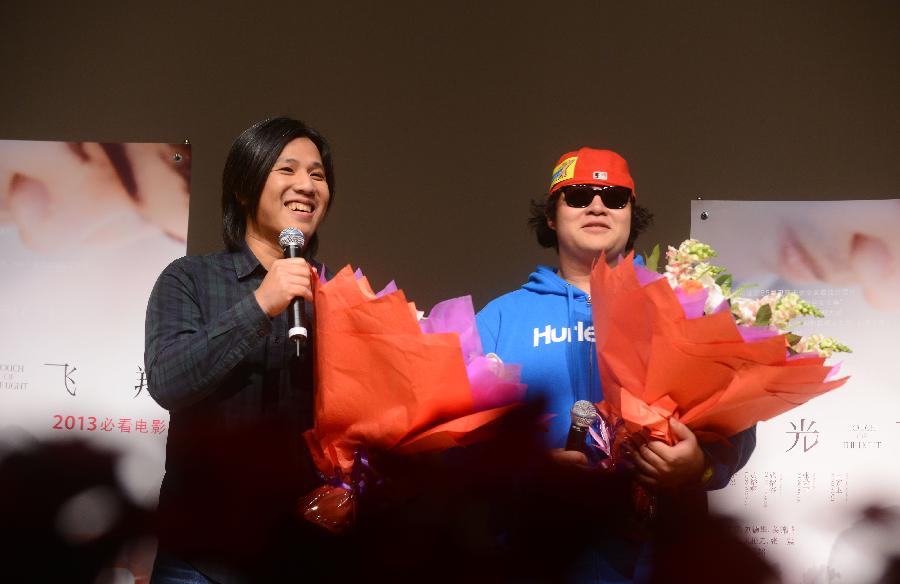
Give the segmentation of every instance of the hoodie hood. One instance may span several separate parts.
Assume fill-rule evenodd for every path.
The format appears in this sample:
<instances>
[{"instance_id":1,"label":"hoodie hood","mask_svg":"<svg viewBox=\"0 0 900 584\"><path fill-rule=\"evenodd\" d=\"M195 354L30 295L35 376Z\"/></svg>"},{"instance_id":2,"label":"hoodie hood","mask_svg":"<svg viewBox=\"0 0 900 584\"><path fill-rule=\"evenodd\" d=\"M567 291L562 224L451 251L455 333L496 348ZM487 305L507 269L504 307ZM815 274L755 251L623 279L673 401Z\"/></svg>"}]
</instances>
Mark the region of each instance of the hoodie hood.
<instances>
[{"instance_id":1,"label":"hoodie hood","mask_svg":"<svg viewBox=\"0 0 900 584\"><path fill-rule=\"evenodd\" d=\"M522 287L522 289L541 294L553 294L563 296L568 296L570 292L573 299L584 300L590 302L589 295L582 290L568 283L559 276L557 269L551 267L546 265L538 265L535 271L531 273L528 280ZM636 265L645 266L643 255L635 254L633 262Z\"/></svg>"},{"instance_id":2,"label":"hoodie hood","mask_svg":"<svg viewBox=\"0 0 900 584\"><path fill-rule=\"evenodd\" d=\"M522 287L523 289L540 294L552 294L562 296L569 296L580 301L587 301L588 295L582 290L568 283L560 277L554 268L544 265L539 265L535 271L531 273L528 280Z\"/></svg>"}]
</instances>

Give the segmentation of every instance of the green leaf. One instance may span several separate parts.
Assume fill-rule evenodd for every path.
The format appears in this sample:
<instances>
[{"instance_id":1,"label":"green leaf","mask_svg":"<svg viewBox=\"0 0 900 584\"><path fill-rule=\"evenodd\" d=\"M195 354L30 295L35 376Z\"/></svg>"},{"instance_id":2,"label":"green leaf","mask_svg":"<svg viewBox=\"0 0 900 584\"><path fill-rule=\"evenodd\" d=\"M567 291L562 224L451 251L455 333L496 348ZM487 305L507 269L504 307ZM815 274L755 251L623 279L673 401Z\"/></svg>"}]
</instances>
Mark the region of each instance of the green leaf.
<instances>
[{"instance_id":1,"label":"green leaf","mask_svg":"<svg viewBox=\"0 0 900 584\"><path fill-rule=\"evenodd\" d=\"M716 278L715 283L721 287L725 287L729 288L733 285L732 275L728 273L723 273Z\"/></svg>"},{"instance_id":2,"label":"green leaf","mask_svg":"<svg viewBox=\"0 0 900 584\"><path fill-rule=\"evenodd\" d=\"M645 253L645 262L646 268L652 271L657 272L658 268L660 253L660 248L659 244L656 244L651 252L648 257Z\"/></svg>"},{"instance_id":3,"label":"green leaf","mask_svg":"<svg viewBox=\"0 0 900 584\"><path fill-rule=\"evenodd\" d=\"M792 347L793 346L797 344L802 338L800 335L797 335L792 333L788 333L787 336L787 341L788 345Z\"/></svg>"},{"instance_id":4,"label":"green leaf","mask_svg":"<svg viewBox=\"0 0 900 584\"><path fill-rule=\"evenodd\" d=\"M758 310L754 325L760 326L768 326L770 322L772 315L772 310L770 304L765 304Z\"/></svg>"}]
</instances>

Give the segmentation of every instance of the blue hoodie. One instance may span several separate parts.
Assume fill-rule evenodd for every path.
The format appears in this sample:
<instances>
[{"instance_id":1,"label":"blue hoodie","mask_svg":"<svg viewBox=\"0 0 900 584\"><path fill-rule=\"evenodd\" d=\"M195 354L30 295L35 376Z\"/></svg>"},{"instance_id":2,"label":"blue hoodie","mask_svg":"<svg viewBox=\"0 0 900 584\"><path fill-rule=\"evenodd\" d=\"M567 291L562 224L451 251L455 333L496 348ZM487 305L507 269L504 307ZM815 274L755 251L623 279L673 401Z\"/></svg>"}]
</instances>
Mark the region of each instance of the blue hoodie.
<instances>
[{"instance_id":1,"label":"blue hoodie","mask_svg":"<svg viewBox=\"0 0 900 584\"><path fill-rule=\"evenodd\" d=\"M575 401L585 399L595 403L602 399L595 349L590 300L585 292L563 280L549 266L539 266L523 286L490 302L477 314L477 323L485 353L496 353L504 362L522 365L522 382L527 384L527 399L544 399L548 412L555 415L550 421L548 448L564 447L570 421L569 413Z\"/></svg>"},{"instance_id":2,"label":"blue hoodie","mask_svg":"<svg viewBox=\"0 0 900 584\"><path fill-rule=\"evenodd\" d=\"M602 397L596 358L590 299L586 293L566 282L551 267L539 266L521 288L497 298L485 306L477 315L477 323L485 353L496 353L504 362L522 365L521 379L527 386L526 399L544 399L546 411L552 414L546 443L549 448L564 447L570 423L570 411L575 401L583 398L597 403ZM619 564L629 565L640 574L649 566L649 549L624 540L610 541L589 549L570 568L560 581L573 582L630 583L633 578L614 568L608 558L616 558Z\"/></svg>"},{"instance_id":3,"label":"blue hoodie","mask_svg":"<svg viewBox=\"0 0 900 584\"><path fill-rule=\"evenodd\" d=\"M586 293L563 280L554 269L547 266L539 266L521 288L501 296L487 304L477 315L477 323L485 353L495 352L504 362L522 365L521 380L528 385L526 399L544 399L547 412L554 416L550 421L548 447L559 448L564 446L570 422L569 413L575 401L585 398L595 403L603 399L597 366L590 300ZM719 489L727 485L733 474L746 463L755 446L755 426L729 439L732 444L700 444L713 469L712 479L705 485L707 490ZM643 264L642 258L637 255L636 263Z\"/></svg>"},{"instance_id":4,"label":"blue hoodie","mask_svg":"<svg viewBox=\"0 0 900 584\"><path fill-rule=\"evenodd\" d=\"M494 299L478 313L476 320L485 353L496 353L504 362L522 365L521 379L527 386L526 399L544 399L547 413L553 414L548 437L548 448L564 447L570 423L569 413L575 401L585 398L595 403L603 399L596 360L595 343L589 295L563 280L552 267L539 266L521 288ZM613 568L606 558L629 556L635 551L624 541L612 541L584 557L574 569L575 581L593 581L605 583L643 581L649 569L649 548L640 549L632 559L636 572L629 576ZM731 444L701 444L713 470L712 478L706 485L707 490L722 488L730 481L732 475L746 463L755 446L755 426L731 438ZM635 262L643 264L639 255Z\"/></svg>"}]
</instances>

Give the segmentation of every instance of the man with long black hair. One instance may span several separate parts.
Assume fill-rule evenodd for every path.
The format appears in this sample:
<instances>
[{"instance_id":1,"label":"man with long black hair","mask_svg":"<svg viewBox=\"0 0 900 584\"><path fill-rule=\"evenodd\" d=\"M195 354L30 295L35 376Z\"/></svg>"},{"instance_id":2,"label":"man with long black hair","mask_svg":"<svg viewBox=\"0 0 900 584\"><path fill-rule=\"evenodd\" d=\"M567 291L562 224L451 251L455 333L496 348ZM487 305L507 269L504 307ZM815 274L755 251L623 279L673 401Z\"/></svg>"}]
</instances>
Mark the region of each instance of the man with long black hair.
<instances>
[{"instance_id":1,"label":"man with long black hair","mask_svg":"<svg viewBox=\"0 0 900 584\"><path fill-rule=\"evenodd\" d=\"M312 303L311 271L324 269L314 258L319 240L318 228L334 202L334 172L330 148L322 135L298 120L273 117L253 125L238 136L227 155L222 179L223 237L226 250L202 256L185 256L166 267L155 285L147 307L145 360L151 396L170 413L166 469L160 495L160 546L152 582L223 582L262 581L285 575L288 556L297 559L297 549L286 552L299 528L292 520L296 500L318 482L302 439L302 432L312 426L312 342L307 342L300 356L287 336L289 325L286 310L294 297ZM284 259L278 233L289 227L300 229L308 240L302 257Z\"/></svg>"}]
</instances>

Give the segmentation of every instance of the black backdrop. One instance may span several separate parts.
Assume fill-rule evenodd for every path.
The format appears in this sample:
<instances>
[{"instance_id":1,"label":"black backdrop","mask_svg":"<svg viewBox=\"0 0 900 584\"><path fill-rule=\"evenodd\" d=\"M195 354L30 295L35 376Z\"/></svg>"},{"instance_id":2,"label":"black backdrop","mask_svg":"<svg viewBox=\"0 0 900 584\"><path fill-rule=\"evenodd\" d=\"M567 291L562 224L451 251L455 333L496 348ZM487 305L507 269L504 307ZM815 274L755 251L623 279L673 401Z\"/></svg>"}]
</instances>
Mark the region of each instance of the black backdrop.
<instances>
[{"instance_id":1,"label":"black backdrop","mask_svg":"<svg viewBox=\"0 0 900 584\"><path fill-rule=\"evenodd\" d=\"M630 161L641 201L656 211L657 223L642 242L676 242L688 234L691 197L757 200L887 198L900 197L900 4L894 0L763 2L345 2L4 2L0 3L0 138L176 142L190 138L195 153L188 252L201 253L219 247L219 175L230 140L252 121L277 113L300 117L321 130L334 144L337 168L337 202L322 230L322 258L334 268L353 260L379 285L392 277L424 308L440 299L472 292L477 306L522 282L537 261L552 261L552 255L539 249L525 226L528 199L542 193L557 155L581 145L614 148Z\"/></svg>"}]
</instances>

